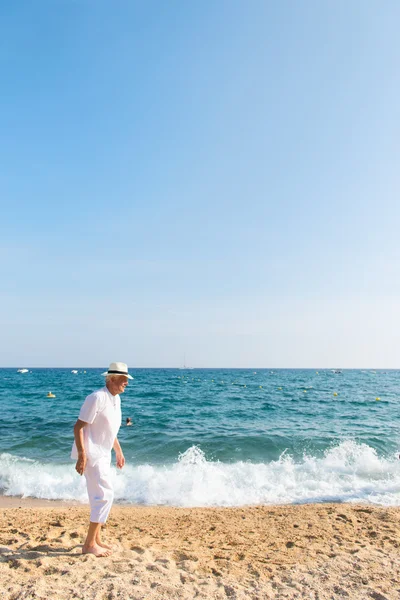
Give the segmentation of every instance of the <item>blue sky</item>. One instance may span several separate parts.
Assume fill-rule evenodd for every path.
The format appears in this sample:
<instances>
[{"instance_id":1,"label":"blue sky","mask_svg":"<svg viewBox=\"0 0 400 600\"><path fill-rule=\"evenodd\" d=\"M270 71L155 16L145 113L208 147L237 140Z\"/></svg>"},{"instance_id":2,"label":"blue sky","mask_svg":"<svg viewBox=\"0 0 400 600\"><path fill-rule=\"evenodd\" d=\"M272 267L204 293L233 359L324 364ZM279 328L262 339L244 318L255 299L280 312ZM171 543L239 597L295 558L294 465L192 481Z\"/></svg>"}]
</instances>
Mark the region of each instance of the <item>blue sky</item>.
<instances>
[{"instance_id":1,"label":"blue sky","mask_svg":"<svg viewBox=\"0 0 400 600\"><path fill-rule=\"evenodd\" d=\"M194 367L400 367L399 340L400 111L399 36L400 3L395 1L327 1L205 0L201 2L43 0L0 3L0 129L1 269L0 310L0 366L104 366L117 359L135 366L181 366L184 360Z\"/></svg>"}]
</instances>

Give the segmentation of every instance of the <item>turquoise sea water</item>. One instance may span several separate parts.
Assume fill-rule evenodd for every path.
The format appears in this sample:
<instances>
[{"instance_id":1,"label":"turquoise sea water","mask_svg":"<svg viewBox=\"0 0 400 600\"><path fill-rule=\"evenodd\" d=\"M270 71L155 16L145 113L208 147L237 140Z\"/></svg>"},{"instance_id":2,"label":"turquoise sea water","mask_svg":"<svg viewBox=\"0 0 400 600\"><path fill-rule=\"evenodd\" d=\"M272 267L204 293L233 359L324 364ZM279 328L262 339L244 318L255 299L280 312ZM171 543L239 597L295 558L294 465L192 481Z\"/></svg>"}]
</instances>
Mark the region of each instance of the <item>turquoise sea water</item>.
<instances>
[{"instance_id":1,"label":"turquoise sea water","mask_svg":"<svg viewBox=\"0 0 400 600\"><path fill-rule=\"evenodd\" d=\"M119 437L128 464L123 471L113 473L117 499L128 502L193 506L336 501L362 501L388 505L400 505L400 435L398 417L400 390L400 371L373 371L345 370L338 374L328 370L208 370L139 369L133 372L134 379L121 397L123 421L129 416L135 422L132 427L121 426ZM84 398L105 383L100 373L105 369L79 369L75 375L71 369L31 369L26 373L18 373L16 369L0 369L0 400L2 408L0 416L0 491L7 494L84 500L86 496L84 481L74 472L74 463L69 458L73 437L72 429ZM56 398L46 398L50 390Z\"/></svg>"}]
</instances>

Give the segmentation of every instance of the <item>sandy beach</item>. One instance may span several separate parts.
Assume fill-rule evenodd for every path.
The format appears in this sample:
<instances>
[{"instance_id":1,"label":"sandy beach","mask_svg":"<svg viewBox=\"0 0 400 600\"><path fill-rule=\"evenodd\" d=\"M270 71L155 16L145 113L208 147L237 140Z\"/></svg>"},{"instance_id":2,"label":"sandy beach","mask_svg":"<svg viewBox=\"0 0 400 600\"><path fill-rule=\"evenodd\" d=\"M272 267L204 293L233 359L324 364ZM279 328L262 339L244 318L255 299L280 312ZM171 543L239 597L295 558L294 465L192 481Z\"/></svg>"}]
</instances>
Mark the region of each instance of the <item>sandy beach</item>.
<instances>
[{"instance_id":1,"label":"sandy beach","mask_svg":"<svg viewBox=\"0 0 400 600\"><path fill-rule=\"evenodd\" d=\"M400 564L399 553L400 509L340 504L194 509L151 507L114 506L103 537L115 547L112 556L103 558L80 554L88 519L88 506L62 504L52 502L1 498L0 524L0 597L5 600L56 598L62 600L71 598L100 600L125 599L191 599L195 598L280 599L305 598L323 600L343 598L373 600L396 599L400 598Z\"/></svg>"}]
</instances>

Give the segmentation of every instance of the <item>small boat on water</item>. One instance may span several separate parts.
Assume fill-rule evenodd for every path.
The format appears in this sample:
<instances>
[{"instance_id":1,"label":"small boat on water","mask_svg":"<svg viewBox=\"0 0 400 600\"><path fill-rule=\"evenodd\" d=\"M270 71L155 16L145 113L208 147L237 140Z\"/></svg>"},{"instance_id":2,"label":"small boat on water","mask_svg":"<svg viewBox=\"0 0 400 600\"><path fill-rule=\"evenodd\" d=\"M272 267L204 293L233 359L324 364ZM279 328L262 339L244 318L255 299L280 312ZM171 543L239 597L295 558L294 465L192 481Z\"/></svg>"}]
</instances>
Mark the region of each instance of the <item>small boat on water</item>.
<instances>
[{"instance_id":1,"label":"small boat on water","mask_svg":"<svg viewBox=\"0 0 400 600\"><path fill-rule=\"evenodd\" d=\"M71 373L76 374L79 372L76 370L72 370Z\"/></svg>"},{"instance_id":2,"label":"small boat on water","mask_svg":"<svg viewBox=\"0 0 400 600\"><path fill-rule=\"evenodd\" d=\"M186 365L186 356L184 355L183 367L179 367L179 370L193 370L193 367L190 367Z\"/></svg>"},{"instance_id":3,"label":"small boat on water","mask_svg":"<svg viewBox=\"0 0 400 600\"><path fill-rule=\"evenodd\" d=\"M20 373L25 373L29 372L29 370L24 368L22 369L18 369L17 372Z\"/></svg>"}]
</instances>

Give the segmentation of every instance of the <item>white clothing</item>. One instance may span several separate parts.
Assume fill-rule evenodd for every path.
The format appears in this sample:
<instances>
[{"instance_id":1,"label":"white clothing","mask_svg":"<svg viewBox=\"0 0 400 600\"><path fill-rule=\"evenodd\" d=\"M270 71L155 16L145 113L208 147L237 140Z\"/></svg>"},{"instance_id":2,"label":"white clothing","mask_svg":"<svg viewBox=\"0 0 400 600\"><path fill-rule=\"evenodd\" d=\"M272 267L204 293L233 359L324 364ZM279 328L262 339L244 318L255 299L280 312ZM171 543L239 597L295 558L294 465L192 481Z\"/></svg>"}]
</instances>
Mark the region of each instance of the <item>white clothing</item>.
<instances>
[{"instance_id":1,"label":"white clothing","mask_svg":"<svg viewBox=\"0 0 400 600\"><path fill-rule=\"evenodd\" d=\"M110 457L111 451L121 425L121 404L119 395L113 396L106 386L91 394L86 398L81 408L78 419L89 424L83 428L83 434L84 446L86 453L88 465L94 465L99 460L106 457ZM78 459L78 452L74 441L71 458Z\"/></svg>"},{"instance_id":2,"label":"white clothing","mask_svg":"<svg viewBox=\"0 0 400 600\"><path fill-rule=\"evenodd\" d=\"M90 521L96 523L105 523L111 508L114 496L110 475L111 452L121 424L121 405L119 395L113 396L106 386L88 396L82 406L78 418L88 424L83 429L83 440L87 458L87 462L84 474L86 479L89 501L91 509ZM71 456L74 460L78 458L76 443L74 441Z\"/></svg>"},{"instance_id":3,"label":"white clothing","mask_svg":"<svg viewBox=\"0 0 400 600\"><path fill-rule=\"evenodd\" d=\"M113 502L114 492L112 487L110 475L111 455L107 457L100 458L94 465L86 466L84 473L86 479L90 508L90 522L104 524L108 517Z\"/></svg>"}]
</instances>

